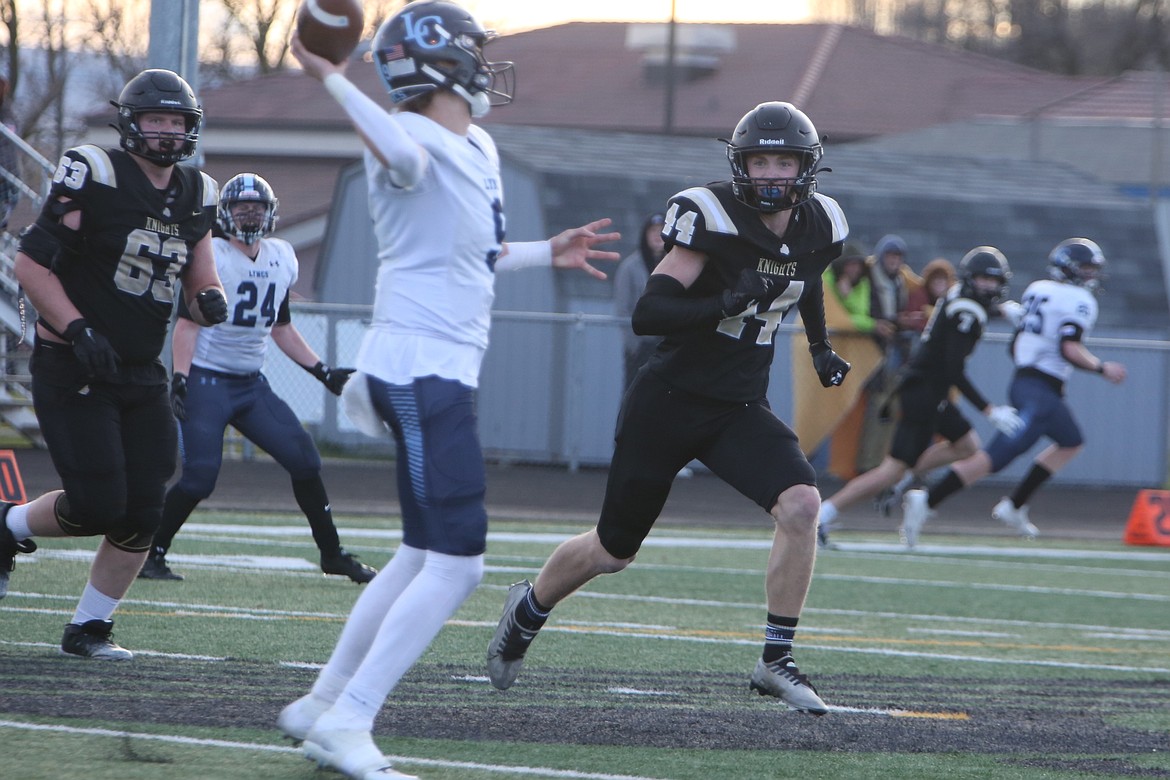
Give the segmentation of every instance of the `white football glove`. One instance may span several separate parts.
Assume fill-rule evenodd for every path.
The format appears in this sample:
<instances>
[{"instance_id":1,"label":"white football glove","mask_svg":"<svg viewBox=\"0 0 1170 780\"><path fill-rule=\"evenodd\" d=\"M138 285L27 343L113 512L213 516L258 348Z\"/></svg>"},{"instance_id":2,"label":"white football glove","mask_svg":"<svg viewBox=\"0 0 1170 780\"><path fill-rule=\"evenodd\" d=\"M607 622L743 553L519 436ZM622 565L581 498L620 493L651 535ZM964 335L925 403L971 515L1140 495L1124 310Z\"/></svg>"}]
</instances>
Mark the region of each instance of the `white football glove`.
<instances>
[{"instance_id":1,"label":"white football glove","mask_svg":"<svg viewBox=\"0 0 1170 780\"><path fill-rule=\"evenodd\" d=\"M1020 303L1011 300L1007 300L999 303L999 310L1004 319L1008 321L1014 328L1018 328L1024 316L1026 310Z\"/></svg>"},{"instance_id":2,"label":"white football glove","mask_svg":"<svg viewBox=\"0 0 1170 780\"><path fill-rule=\"evenodd\" d=\"M1014 407L1004 405L1000 406L992 406L987 414L988 418L998 431L1007 436L1013 436L1024 428L1025 424Z\"/></svg>"}]
</instances>

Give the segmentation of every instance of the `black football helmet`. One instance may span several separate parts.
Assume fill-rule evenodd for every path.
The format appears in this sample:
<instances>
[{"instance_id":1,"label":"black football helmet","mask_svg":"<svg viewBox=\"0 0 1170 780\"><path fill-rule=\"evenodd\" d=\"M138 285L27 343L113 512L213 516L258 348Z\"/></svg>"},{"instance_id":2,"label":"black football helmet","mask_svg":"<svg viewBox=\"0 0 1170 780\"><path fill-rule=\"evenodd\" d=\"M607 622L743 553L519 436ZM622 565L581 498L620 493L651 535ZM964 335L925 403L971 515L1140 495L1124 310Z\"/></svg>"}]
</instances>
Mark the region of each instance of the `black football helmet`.
<instances>
[{"instance_id":1,"label":"black football helmet","mask_svg":"<svg viewBox=\"0 0 1170 780\"><path fill-rule=\"evenodd\" d=\"M986 308L1004 299L1009 289L1009 281L1012 275L1008 261L1001 251L992 246L979 246L969 251L959 263L958 274L961 296L977 301ZM977 277L991 278L998 282L997 287L990 291L981 288L974 283Z\"/></svg>"},{"instance_id":2,"label":"black football helmet","mask_svg":"<svg viewBox=\"0 0 1170 780\"><path fill-rule=\"evenodd\" d=\"M234 176L225 183L221 189L218 204L217 220L220 228L225 234L235 237L246 244L251 245L274 230L277 217L278 200L268 182L259 175L252 173L242 173ZM241 202L254 202L264 204L265 208L264 215L238 222L231 215L231 206Z\"/></svg>"},{"instance_id":3,"label":"black football helmet","mask_svg":"<svg viewBox=\"0 0 1170 780\"><path fill-rule=\"evenodd\" d=\"M809 118L790 103L774 101L760 104L743 116L733 131L731 140L722 139L727 145L727 155L731 165L733 190L737 198L750 207L762 212L769 213L790 209L812 198L817 186L816 175L823 150L815 127ZM746 156L753 153L774 153L779 152L793 153L800 157L799 173L794 179L772 180L765 183L754 181L747 173Z\"/></svg>"},{"instance_id":4,"label":"black football helmet","mask_svg":"<svg viewBox=\"0 0 1170 780\"><path fill-rule=\"evenodd\" d=\"M1067 282L1083 287L1094 293L1099 289L1105 277L1104 271L1106 260L1100 247L1093 241L1086 238L1077 237L1067 239L1057 244L1050 253L1048 260L1050 277L1056 281Z\"/></svg>"},{"instance_id":5,"label":"black football helmet","mask_svg":"<svg viewBox=\"0 0 1170 780\"><path fill-rule=\"evenodd\" d=\"M406 5L381 25L374 38L373 47L375 63L393 103L398 105L439 89L450 89L469 103L473 117L479 118L487 114L490 107L511 103L514 91L514 65L510 62L488 62L483 53L484 46L496 37L494 32L485 29L463 8L445 0L417 0Z\"/></svg>"},{"instance_id":6,"label":"black football helmet","mask_svg":"<svg viewBox=\"0 0 1170 780\"><path fill-rule=\"evenodd\" d=\"M119 131L122 149L162 166L169 166L195 155L203 113L200 105L190 85L176 73L163 69L149 69L141 72L124 86L117 101L110 101L117 108L117 124L112 126ZM186 131L181 141L168 144L169 134L159 134L159 138L164 140L159 151L152 150L147 143L147 138L139 127L138 116L147 112L175 112L185 116Z\"/></svg>"}]
</instances>

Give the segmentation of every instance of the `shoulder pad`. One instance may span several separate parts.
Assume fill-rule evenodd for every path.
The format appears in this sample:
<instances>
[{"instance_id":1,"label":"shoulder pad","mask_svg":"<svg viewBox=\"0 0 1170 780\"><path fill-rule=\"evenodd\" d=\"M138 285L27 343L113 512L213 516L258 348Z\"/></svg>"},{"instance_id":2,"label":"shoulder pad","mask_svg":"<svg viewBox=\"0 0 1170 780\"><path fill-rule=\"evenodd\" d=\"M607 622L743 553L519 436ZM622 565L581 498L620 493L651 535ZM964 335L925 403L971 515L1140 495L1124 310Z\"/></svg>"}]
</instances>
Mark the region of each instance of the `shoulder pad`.
<instances>
[{"instance_id":1,"label":"shoulder pad","mask_svg":"<svg viewBox=\"0 0 1170 780\"><path fill-rule=\"evenodd\" d=\"M54 178L55 189L61 192L68 190L81 190L88 181L110 187L117 187L117 176L109 154L103 149L94 145L84 145L69 149L63 155Z\"/></svg>"},{"instance_id":2,"label":"shoulder pad","mask_svg":"<svg viewBox=\"0 0 1170 780\"><path fill-rule=\"evenodd\" d=\"M203 197L201 205L207 207L217 208L219 187L215 179L204 172L199 171L203 185Z\"/></svg>"},{"instance_id":3,"label":"shoulder pad","mask_svg":"<svg viewBox=\"0 0 1170 780\"><path fill-rule=\"evenodd\" d=\"M682 206L693 205L702 216L704 228L708 232L737 236L739 232L732 218L727 212L715 194L709 189L705 187L694 187L683 191L674 196L670 201L674 202L684 199L691 202Z\"/></svg>"},{"instance_id":4,"label":"shoulder pad","mask_svg":"<svg viewBox=\"0 0 1170 780\"><path fill-rule=\"evenodd\" d=\"M974 317L981 325L985 325L988 319L988 315L986 309L981 305L972 299L963 297L956 297L946 302L946 311L949 317L962 313L967 313Z\"/></svg>"},{"instance_id":5,"label":"shoulder pad","mask_svg":"<svg viewBox=\"0 0 1170 780\"><path fill-rule=\"evenodd\" d=\"M832 243L844 242L849 234L849 227L843 211L835 199L819 193L814 193L813 198L815 203L819 204L832 225Z\"/></svg>"}]
</instances>

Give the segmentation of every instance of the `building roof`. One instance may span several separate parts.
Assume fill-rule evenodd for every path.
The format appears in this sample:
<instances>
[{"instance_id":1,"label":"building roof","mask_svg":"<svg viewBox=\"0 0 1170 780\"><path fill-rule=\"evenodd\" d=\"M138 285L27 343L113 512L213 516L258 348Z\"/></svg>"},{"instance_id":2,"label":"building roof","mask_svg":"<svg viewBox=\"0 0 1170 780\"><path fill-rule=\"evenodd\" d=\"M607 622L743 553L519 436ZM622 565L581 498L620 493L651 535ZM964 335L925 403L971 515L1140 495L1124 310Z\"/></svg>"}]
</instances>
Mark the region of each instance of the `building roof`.
<instances>
[{"instance_id":1,"label":"building roof","mask_svg":"<svg viewBox=\"0 0 1170 780\"><path fill-rule=\"evenodd\" d=\"M1109 82L1061 77L983 56L895 36L881 36L862 28L831 24L767 24L679 25L676 62L681 76L674 89L673 131L683 135L725 136L748 109L765 100L788 100L809 113L822 134L838 142L890 134L986 115L1019 116L1054 101L1069 100L1089 87L1108 89ZM484 123L585 128L662 133L666 119L666 85L662 74L664 25L578 22L512 34L490 45L488 55L516 63L517 99L512 105L493 110ZM209 131L222 127L337 127L346 121L318 84L295 70L203 91ZM355 57L347 75L366 93L385 102L385 90L373 66Z\"/></svg>"}]
</instances>

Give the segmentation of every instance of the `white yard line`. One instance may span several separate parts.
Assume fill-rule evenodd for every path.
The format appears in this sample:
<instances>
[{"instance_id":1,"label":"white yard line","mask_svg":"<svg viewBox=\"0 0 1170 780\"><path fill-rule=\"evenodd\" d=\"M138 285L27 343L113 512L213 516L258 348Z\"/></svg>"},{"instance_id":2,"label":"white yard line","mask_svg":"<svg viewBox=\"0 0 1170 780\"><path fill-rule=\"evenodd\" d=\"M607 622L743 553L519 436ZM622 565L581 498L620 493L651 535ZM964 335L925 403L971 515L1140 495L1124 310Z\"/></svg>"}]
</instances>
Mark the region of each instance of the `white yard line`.
<instances>
[{"instance_id":1,"label":"white yard line","mask_svg":"<svg viewBox=\"0 0 1170 780\"><path fill-rule=\"evenodd\" d=\"M256 751L297 755L301 753L300 749L289 746L133 732L96 728L84 728L47 724L39 724L8 720L0 720L0 729L7 729L123 739L128 738L181 745L236 750ZM396 765L419 766L469 770L535 777L560 778L575 780L658 780L650 777L586 772L539 767L503 765L431 759L411 756L386 755L387 760Z\"/></svg>"}]
</instances>

